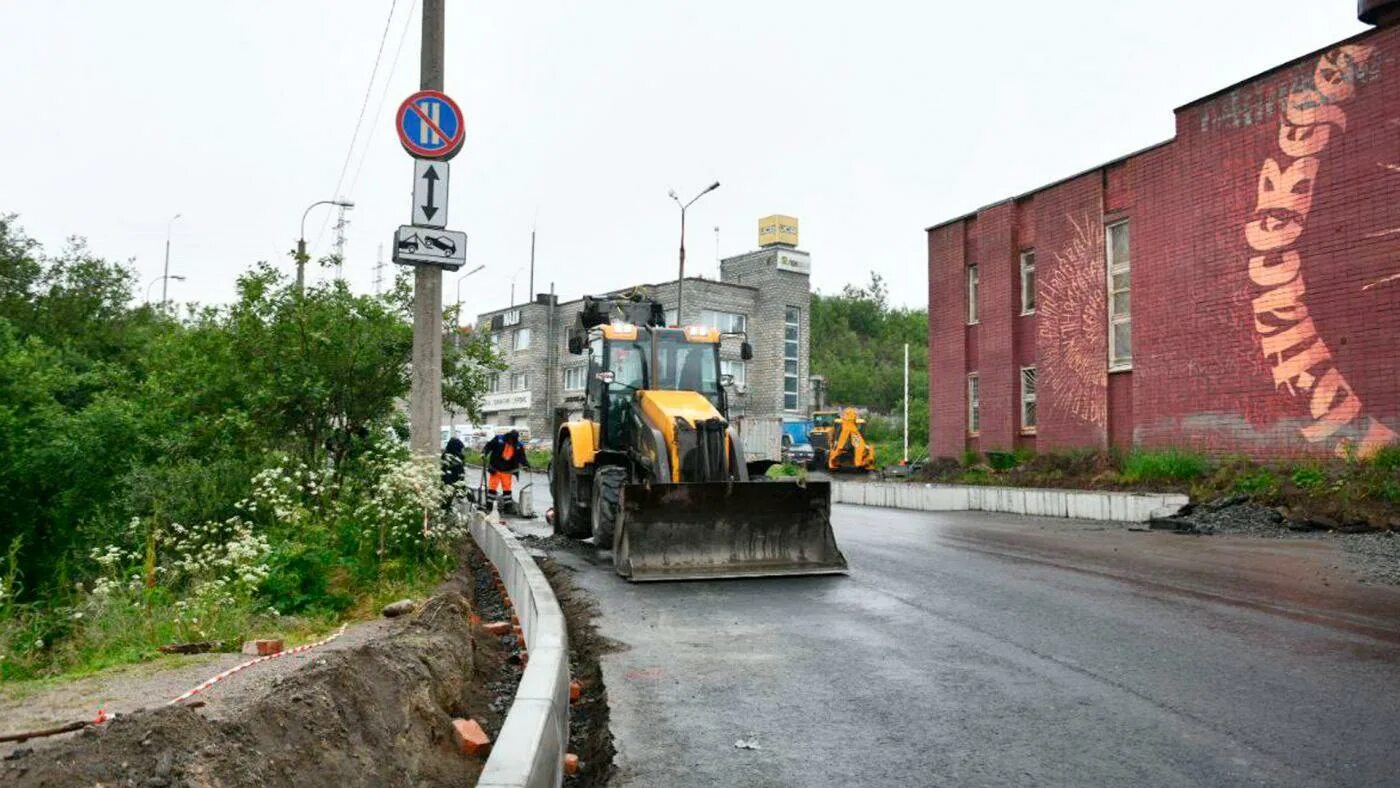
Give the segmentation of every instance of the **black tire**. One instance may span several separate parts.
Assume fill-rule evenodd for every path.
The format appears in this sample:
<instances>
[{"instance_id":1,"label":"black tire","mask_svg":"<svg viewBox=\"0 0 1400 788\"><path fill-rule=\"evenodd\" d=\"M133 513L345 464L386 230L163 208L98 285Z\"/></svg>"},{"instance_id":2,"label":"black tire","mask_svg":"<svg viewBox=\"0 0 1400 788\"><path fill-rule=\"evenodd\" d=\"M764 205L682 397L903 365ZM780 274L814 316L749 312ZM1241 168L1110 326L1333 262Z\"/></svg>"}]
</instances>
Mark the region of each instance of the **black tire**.
<instances>
[{"instance_id":1,"label":"black tire","mask_svg":"<svg viewBox=\"0 0 1400 788\"><path fill-rule=\"evenodd\" d=\"M590 523L579 502L578 477L571 461L571 440L567 438L561 443L557 461L552 464L553 469L551 491L555 508L554 534L580 539L588 537L590 532Z\"/></svg>"},{"instance_id":2,"label":"black tire","mask_svg":"<svg viewBox=\"0 0 1400 788\"><path fill-rule=\"evenodd\" d=\"M627 477L626 469L619 466L604 466L596 469L594 477L591 519L592 533L596 547L611 550L613 546L614 533L620 510L620 496Z\"/></svg>"}]
</instances>

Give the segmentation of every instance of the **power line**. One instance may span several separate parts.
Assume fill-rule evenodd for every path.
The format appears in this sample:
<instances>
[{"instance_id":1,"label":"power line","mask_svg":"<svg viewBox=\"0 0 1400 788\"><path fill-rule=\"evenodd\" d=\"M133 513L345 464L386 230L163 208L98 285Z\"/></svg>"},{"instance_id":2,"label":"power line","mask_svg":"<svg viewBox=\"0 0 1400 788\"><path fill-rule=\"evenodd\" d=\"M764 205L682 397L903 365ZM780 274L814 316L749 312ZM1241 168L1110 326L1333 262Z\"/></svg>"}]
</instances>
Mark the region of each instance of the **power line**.
<instances>
[{"instance_id":1,"label":"power line","mask_svg":"<svg viewBox=\"0 0 1400 788\"><path fill-rule=\"evenodd\" d=\"M384 47L390 28L394 12L397 4L397 0L391 0L391 6L384 25L370 77L347 151L333 194L336 199L340 198L340 189L343 184L368 105L369 100L381 60ZM328 215L324 219L316 241L318 245L325 228Z\"/></svg>"},{"instance_id":2,"label":"power line","mask_svg":"<svg viewBox=\"0 0 1400 788\"><path fill-rule=\"evenodd\" d=\"M418 0L413 0L410 6L401 35L389 67L374 118L369 127L371 135L377 126L395 74L400 54L413 21L417 6ZM351 196L355 194L358 182L370 148L368 143L362 148L361 155L347 191Z\"/></svg>"}]
</instances>

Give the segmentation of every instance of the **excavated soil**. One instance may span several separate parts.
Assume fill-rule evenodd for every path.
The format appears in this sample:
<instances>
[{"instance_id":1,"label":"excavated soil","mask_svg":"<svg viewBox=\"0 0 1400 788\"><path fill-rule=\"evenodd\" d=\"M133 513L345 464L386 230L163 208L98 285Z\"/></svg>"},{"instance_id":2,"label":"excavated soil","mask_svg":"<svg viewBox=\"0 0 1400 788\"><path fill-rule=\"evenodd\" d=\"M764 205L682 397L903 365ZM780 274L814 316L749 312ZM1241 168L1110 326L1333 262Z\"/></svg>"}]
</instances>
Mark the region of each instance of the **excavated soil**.
<instances>
[{"instance_id":1,"label":"excavated soil","mask_svg":"<svg viewBox=\"0 0 1400 788\"><path fill-rule=\"evenodd\" d=\"M266 690L227 719L210 719L196 707L168 706L123 715L100 727L89 727L73 739L35 751L15 750L0 767L0 784L23 786L109 785L164 786L191 785L204 786L330 785L349 786L470 785L477 779L484 759L464 756L454 746L450 724L454 717L474 717L495 737L521 672L511 661L506 643L473 624L472 611L504 612L475 545L464 547L458 571L400 628L352 649L324 654Z\"/></svg>"}]
</instances>

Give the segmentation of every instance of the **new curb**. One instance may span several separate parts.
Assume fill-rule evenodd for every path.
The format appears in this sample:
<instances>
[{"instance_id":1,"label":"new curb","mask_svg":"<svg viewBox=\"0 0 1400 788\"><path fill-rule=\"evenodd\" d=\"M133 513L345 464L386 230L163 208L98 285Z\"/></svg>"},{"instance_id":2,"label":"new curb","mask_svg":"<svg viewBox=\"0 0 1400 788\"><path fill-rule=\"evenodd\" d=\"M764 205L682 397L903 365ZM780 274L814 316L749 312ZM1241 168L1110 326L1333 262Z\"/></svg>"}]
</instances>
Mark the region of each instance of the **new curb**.
<instances>
[{"instance_id":1,"label":"new curb","mask_svg":"<svg viewBox=\"0 0 1400 788\"><path fill-rule=\"evenodd\" d=\"M1167 513L1174 514L1190 501L1187 495L1170 493L1142 493L938 484L849 482L835 481L832 485L832 502L924 511L986 511L1038 516L1064 517L1089 520L1143 523Z\"/></svg>"},{"instance_id":2,"label":"new curb","mask_svg":"<svg viewBox=\"0 0 1400 788\"><path fill-rule=\"evenodd\" d=\"M569 727L570 678L568 641L563 612L546 577L524 547L504 526L489 522L477 511L470 518L470 533L497 570L518 615L529 658L514 699L477 784L482 788L554 788L563 782Z\"/></svg>"}]
</instances>

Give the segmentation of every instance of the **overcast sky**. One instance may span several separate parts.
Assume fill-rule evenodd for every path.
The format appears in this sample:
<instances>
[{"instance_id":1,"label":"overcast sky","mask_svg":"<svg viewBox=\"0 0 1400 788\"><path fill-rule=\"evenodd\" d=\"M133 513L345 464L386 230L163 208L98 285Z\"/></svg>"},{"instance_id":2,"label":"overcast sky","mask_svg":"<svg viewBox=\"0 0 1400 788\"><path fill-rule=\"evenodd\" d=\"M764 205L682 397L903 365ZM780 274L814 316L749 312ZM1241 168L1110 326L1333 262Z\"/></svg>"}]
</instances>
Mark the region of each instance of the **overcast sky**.
<instances>
[{"instance_id":1,"label":"overcast sky","mask_svg":"<svg viewBox=\"0 0 1400 788\"><path fill-rule=\"evenodd\" d=\"M689 196L716 179L724 184L689 212L688 272L717 276L715 226L723 256L755 248L757 218L778 211L800 217L801 246L812 253L814 287L829 293L879 270L900 304L925 305L927 226L1170 137L1175 106L1362 30L1352 0L1260 0L913 2L794 0L449 2L447 11L446 88L468 115L467 145L452 164L450 227L470 234L469 265L487 265L461 289L470 314L505 305L517 270L517 301L525 300L530 229L538 226L536 291L554 282L563 296L674 277L679 215L667 189ZM389 0L170 1L0 0L0 207L53 252L69 234L83 235L103 257L135 260L143 288L161 269L167 221L175 214L171 271L189 278L171 285L171 298L216 302L231 299L235 275L260 259L289 266L302 212L309 203L332 196L349 153L341 194L356 201L347 233L345 275L357 290L372 290L377 251L410 216L412 165L392 131L394 108L418 86L419 5L398 0L359 138L349 147L391 4ZM306 225L314 256L331 249L330 214L318 208ZM454 299L456 278L448 274L444 296Z\"/></svg>"}]
</instances>

